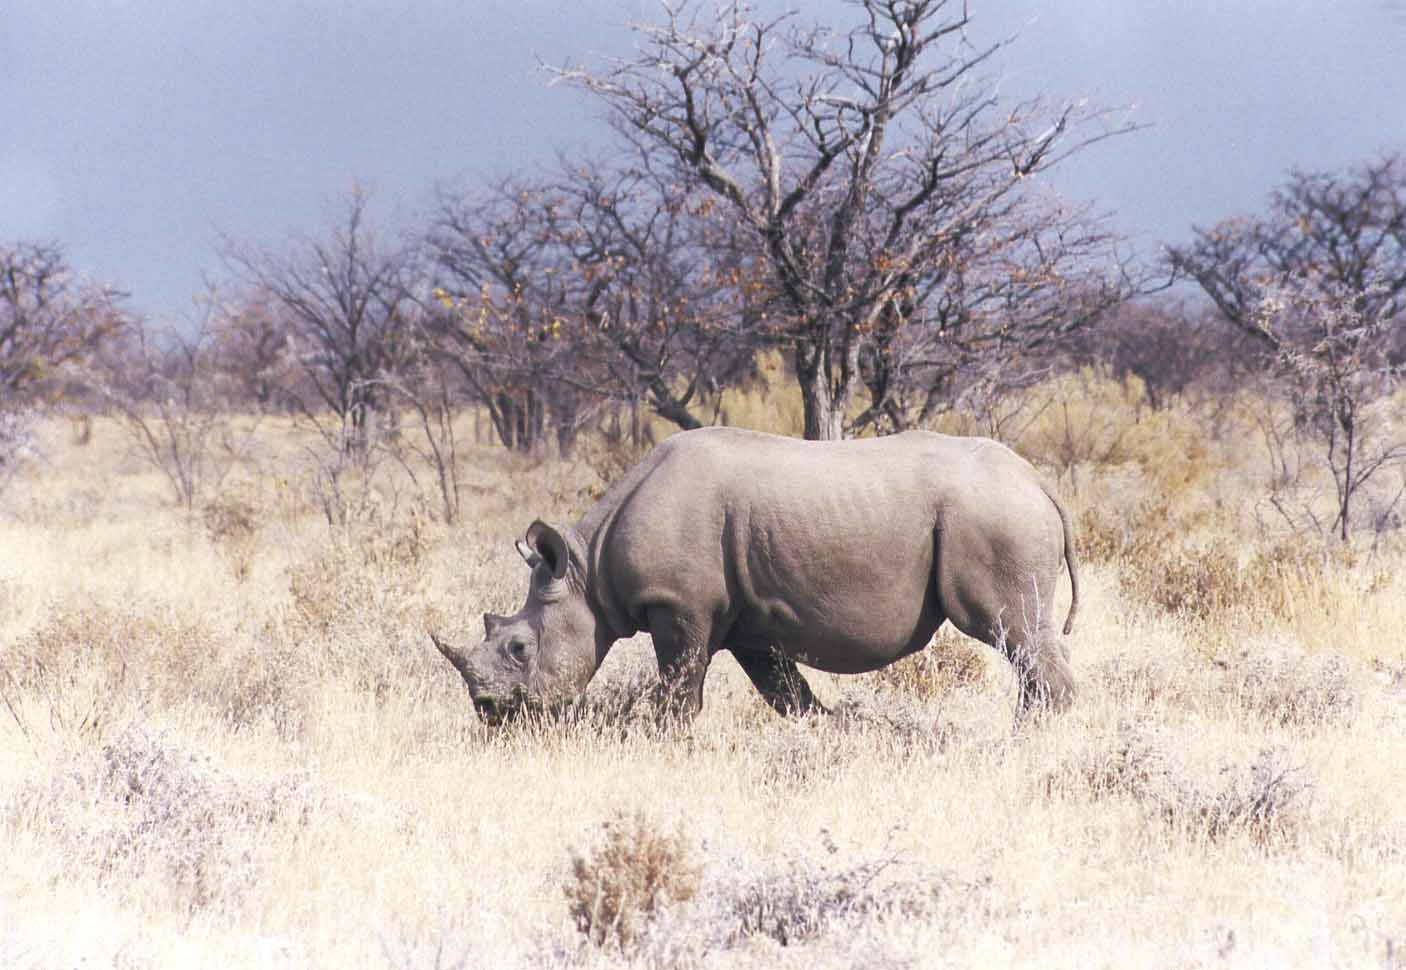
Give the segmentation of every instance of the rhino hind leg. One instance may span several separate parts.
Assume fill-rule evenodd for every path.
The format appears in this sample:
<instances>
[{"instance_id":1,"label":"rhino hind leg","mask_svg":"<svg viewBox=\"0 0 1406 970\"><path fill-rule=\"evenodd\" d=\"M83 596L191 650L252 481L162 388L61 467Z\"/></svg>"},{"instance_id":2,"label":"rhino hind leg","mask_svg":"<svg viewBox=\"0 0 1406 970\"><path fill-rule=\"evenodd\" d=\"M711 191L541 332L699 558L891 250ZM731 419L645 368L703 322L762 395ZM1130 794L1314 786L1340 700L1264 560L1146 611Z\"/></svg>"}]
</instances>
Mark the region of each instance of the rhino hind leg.
<instances>
[{"instance_id":1,"label":"rhino hind leg","mask_svg":"<svg viewBox=\"0 0 1406 970\"><path fill-rule=\"evenodd\" d=\"M824 707L819 703L794 660L777 650L753 651L734 649L733 653L738 663L767 703L782 716L824 712Z\"/></svg>"},{"instance_id":2,"label":"rhino hind leg","mask_svg":"<svg viewBox=\"0 0 1406 970\"><path fill-rule=\"evenodd\" d=\"M1071 704L1075 691L1073 675L1066 649L1055 639L1052 628L1042 628L1035 637L1000 638L995 646L1004 651L1016 673L1020 688L1020 709L1022 713L1040 710L1062 711Z\"/></svg>"}]
</instances>

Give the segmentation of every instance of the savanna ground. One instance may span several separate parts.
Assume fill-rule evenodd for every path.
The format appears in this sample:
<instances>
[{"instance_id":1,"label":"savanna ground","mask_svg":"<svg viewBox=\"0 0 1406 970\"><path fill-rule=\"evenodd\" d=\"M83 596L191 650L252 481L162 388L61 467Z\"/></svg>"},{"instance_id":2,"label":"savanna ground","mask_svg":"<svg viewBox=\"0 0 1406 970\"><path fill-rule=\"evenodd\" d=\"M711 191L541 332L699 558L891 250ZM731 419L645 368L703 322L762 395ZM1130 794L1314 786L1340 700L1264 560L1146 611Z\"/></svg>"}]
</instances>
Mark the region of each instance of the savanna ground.
<instances>
[{"instance_id":1,"label":"savanna ground","mask_svg":"<svg viewBox=\"0 0 1406 970\"><path fill-rule=\"evenodd\" d=\"M386 461L369 488L347 487L344 524L329 526L302 439L284 422L268 418L217 493L190 514L173 507L163 481L112 422L44 424L36 455L0 498L0 967L1078 966L1406 966L1406 555L1389 524L1346 557L1312 536L1289 534L1262 502L1267 466L1255 429L1256 401L1147 409L1135 388L1084 376L1034 390L1031 407L1004 411L1006 434L1055 476L1079 522L1085 596L1071 646L1081 694L1067 714L1017 723L1010 674L992 650L945 632L925 655L871 676L812 679L832 714L784 721L765 708L728 657L714 663L702 717L687 729L659 724L638 695L653 666L646 638L617 645L579 710L491 732L477 722L460 679L429 645L426 626L474 637L482 611L516 611L527 579L512 543L535 516L571 522L600 490L600 447L588 440L578 461L530 460L483 444L462 451L465 521L450 528L434 519L435 502ZM755 401L732 409L736 422L784 427L795 408Z\"/></svg>"}]
</instances>

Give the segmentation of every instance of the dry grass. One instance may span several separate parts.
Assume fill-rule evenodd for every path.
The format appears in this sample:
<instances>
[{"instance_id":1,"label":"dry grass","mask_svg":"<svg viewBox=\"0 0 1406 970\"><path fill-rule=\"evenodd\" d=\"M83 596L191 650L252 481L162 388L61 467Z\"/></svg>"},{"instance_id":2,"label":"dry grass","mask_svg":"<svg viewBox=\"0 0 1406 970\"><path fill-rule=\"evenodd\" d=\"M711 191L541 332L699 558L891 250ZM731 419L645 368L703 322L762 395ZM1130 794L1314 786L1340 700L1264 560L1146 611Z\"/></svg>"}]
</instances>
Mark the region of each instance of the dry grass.
<instances>
[{"instance_id":1,"label":"dry grass","mask_svg":"<svg viewBox=\"0 0 1406 970\"><path fill-rule=\"evenodd\" d=\"M1253 506L1261 470L1233 414L1211 435L1189 404L1139 415L1130 391L1085 378L1060 386L1045 418L1027 424L1025 446L1058 477L1081 523L1086 598L1071 645L1081 693L1067 714L1017 723L1012 678L993 652L947 633L926 653L873 676L811 679L831 714L790 721L772 715L726 656L714 664L702 718L686 729L660 724L649 706L650 651L644 638L618 645L580 705L492 732L477 723L458 679L423 636L428 624L474 634L482 611L515 611L527 580L511 542L535 516L570 521L600 487L589 463L511 458L488 446L465 449L465 523L451 530L390 464L347 488L358 497L347 523L329 526L290 428L265 421L254 453L191 515L172 510L162 484L103 419L75 435L62 422L40 427L35 454L0 495L0 949L0 967L394 966L399 967L1401 966L1406 948L1406 639L1406 555L1389 540L1353 559L1265 529ZM764 418L763 393L730 402L738 413ZM1100 421L1077 435L1075 418L1097 412Z\"/></svg>"}]
</instances>

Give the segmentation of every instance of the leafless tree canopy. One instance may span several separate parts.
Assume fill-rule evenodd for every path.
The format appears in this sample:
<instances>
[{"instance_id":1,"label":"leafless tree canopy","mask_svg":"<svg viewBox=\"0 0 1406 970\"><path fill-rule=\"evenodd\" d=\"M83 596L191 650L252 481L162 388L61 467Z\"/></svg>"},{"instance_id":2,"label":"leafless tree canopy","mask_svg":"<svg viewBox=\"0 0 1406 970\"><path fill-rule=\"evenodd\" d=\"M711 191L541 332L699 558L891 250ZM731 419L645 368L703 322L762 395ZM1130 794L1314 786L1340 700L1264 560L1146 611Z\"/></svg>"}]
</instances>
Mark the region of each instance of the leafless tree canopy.
<instances>
[{"instance_id":1,"label":"leafless tree canopy","mask_svg":"<svg viewBox=\"0 0 1406 970\"><path fill-rule=\"evenodd\" d=\"M235 462L243 457L258 422L245 420L242 430L236 428L237 377L221 364L209 331L210 304L205 317L194 333L137 331L123 368L113 374L105 390L108 402L143 458L162 474L177 503L189 512L217 489Z\"/></svg>"},{"instance_id":2,"label":"leafless tree canopy","mask_svg":"<svg viewBox=\"0 0 1406 970\"><path fill-rule=\"evenodd\" d=\"M1278 349L1281 334L1262 327L1258 307L1266 289L1290 285L1309 277L1350 293L1361 311L1385 320L1398 319L1406 308L1406 162L1398 155L1389 155L1342 172L1292 172L1286 185L1273 194L1266 216L1230 218L1209 229L1196 229L1193 243L1168 250L1171 264L1178 273L1194 281L1214 303L1227 322L1241 329L1270 349Z\"/></svg>"},{"instance_id":3,"label":"leafless tree canopy","mask_svg":"<svg viewBox=\"0 0 1406 970\"><path fill-rule=\"evenodd\" d=\"M226 243L225 259L246 283L257 288L280 309L291 329L297 361L315 397L297 402L309 416L329 411L339 425L333 432L351 449L364 448L371 430L370 421L381 405L377 382L402 368L415 351L416 292L419 254L415 246L398 240L389 243L379 237L368 215L369 193L355 186L336 219L324 235L303 240L285 252L260 250Z\"/></svg>"},{"instance_id":4,"label":"leafless tree canopy","mask_svg":"<svg viewBox=\"0 0 1406 970\"><path fill-rule=\"evenodd\" d=\"M734 225L716 218L715 202L634 167L563 162L557 174L533 180L514 179L461 195L443 193L431 244L438 268L439 348L453 360L476 397L488 408L505 443L528 448L547 415L556 420L559 437L587 399L646 406L683 428L701 424L693 410L705 393L749 370L757 343L748 322L755 319L756 294L736 245Z\"/></svg>"},{"instance_id":5,"label":"leafless tree canopy","mask_svg":"<svg viewBox=\"0 0 1406 970\"><path fill-rule=\"evenodd\" d=\"M553 378L569 365L572 344L568 328L575 325L567 241L574 234L557 199L526 180L506 179L467 196L442 191L430 235L430 249L435 265L434 309L427 319L437 353L456 369L475 400L487 408L502 442L509 448L530 449L543 437L550 408L559 427L572 428L577 401L574 390Z\"/></svg>"},{"instance_id":6,"label":"leafless tree canopy","mask_svg":"<svg viewBox=\"0 0 1406 970\"><path fill-rule=\"evenodd\" d=\"M215 361L235 383L231 390L239 405L262 412L290 407L295 401L313 396L309 386L298 386L303 378L298 362L294 332L283 305L270 294L257 287L246 287L226 297L222 295L210 318L209 336Z\"/></svg>"},{"instance_id":7,"label":"leafless tree canopy","mask_svg":"<svg viewBox=\"0 0 1406 970\"><path fill-rule=\"evenodd\" d=\"M121 295L110 288L78 280L68 264L60 247L54 243L20 243L0 246L0 403L60 390L59 374L65 366L83 362L97 354L105 343L123 335L130 323L117 305Z\"/></svg>"},{"instance_id":8,"label":"leafless tree canopy","mask_svg":"<svg viewBox=\"0 0 1406 970\"><path fill-rule=\"evenodd\" d=\"M1053 108L1039 100L1004 104L979 74L999 45L977 50L966 43L967 8L944 0L859 0L859 26L847 33L799 26L793 18L759 21L744 6L685 3L667 10L664 24L639 26L644 48L637 57L600 70L563 69L558 76L601 97L617 130L651 170L668 171L713 193L751 235L775 297L774 327L791 349L805 404L807 437L839 438L852 400L863 388L871 398L862 422L910 420L915 386L919 411L931 409L920 391L940 388L951 355L1000 354L1075 327L1128 291L1116 268L1104 265L1090 287L1095 259L1106 264L1112 237L1095 222L1041 196L1035 177L1070 153L1125 128L1075 103Z\"/></svg>"},{"instance_id":9,"label":"leafless tree canopy","mask_svg":"<svg viewBox=\"0 0 1406 970\"><path fill-rule=\"evenodd\" d=\"M1307 443L1330 474L1336 491L1336 518L1321 531L1335 530L1342 541L1349 540L1356 497L1378 471L1406 462L1406 443L1382 408L1399 383L1406 344L1406 166L1400 156L1391 155L1339 172L1295 172L1272 197L1266 216L1234 218L1196 232L1192 243L1169 250L1172 268L1197 283L1225 321L1258 345L1260 366L1273 391L1290 406L1288 427L1264 426L1277 468L1275 506L1290 520L1297 514L1282 493L1300 477L1290 461L1290 444Z\"/></svg>"}]
</instances>

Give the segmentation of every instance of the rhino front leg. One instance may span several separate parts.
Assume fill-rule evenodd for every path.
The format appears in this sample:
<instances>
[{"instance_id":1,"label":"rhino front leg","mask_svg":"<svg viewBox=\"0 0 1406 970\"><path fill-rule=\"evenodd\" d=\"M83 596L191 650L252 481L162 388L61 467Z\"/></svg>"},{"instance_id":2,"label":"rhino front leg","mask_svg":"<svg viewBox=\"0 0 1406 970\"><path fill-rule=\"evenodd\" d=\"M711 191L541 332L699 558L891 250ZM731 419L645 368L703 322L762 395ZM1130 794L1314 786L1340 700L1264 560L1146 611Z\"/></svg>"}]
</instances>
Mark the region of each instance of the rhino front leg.
<instances>
[{"instance_id":1,"label":"rhino front leg","mask_svg":"<svg viewBox=\"0 0 1406 970\"><path fill-rule=\"evenodd\" d=\"M794 660L775 649L763 652L734 649L733 654L739 664L768 704L782 716L824 712L824 707L818 702Z\"/></svg>"},{"instance_id":2,"label":"rhino front leg","mask_svg":"<svg viewBox=\"0 0 1406 970\"><path fill-rule=\"evenodd\" d=\"M660 673L660 699L665 715L686 722L692 720L702 706L704 681L711 652L709 627L671 608L651 607L645 611Z\"/></svg>"}]
</instances>

